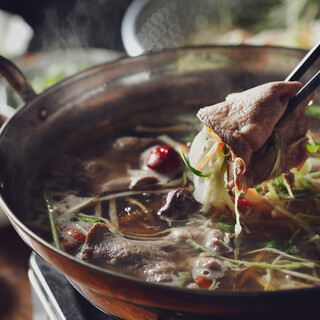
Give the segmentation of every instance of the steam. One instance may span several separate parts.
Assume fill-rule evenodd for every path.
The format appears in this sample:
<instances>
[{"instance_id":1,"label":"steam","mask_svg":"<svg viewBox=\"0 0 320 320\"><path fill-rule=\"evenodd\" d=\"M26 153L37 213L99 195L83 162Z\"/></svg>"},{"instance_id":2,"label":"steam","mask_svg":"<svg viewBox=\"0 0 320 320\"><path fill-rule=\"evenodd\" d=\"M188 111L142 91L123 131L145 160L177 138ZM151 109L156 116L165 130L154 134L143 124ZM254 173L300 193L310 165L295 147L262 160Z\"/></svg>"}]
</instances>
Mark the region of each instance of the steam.
<instances>
[{"instance_id":1,"label":"steam","mask_svg":"<svg viewBox=\"0 0 320 320\"><path fill-rule=\"evenodd\" d=\"M73 1L56 2L51 6L44 9L43 13L42 22L38 25L36 39L33 44L39 50L46 50L86 47L101 47L116 50L122 49L120 30L122 17L128 5L132 1L128 0L95 0L91 1L83 0Z\"/></svg>"}]
</instances>

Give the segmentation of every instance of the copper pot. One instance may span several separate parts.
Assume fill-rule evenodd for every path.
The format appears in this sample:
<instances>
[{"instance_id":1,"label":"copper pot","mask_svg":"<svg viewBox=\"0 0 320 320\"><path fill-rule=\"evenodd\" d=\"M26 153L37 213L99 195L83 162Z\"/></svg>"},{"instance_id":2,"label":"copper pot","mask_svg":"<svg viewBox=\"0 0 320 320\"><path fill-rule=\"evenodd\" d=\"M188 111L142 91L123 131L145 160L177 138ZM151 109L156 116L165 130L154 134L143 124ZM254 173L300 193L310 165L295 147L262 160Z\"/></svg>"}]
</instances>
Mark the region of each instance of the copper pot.
<instances>
[{"instance_id":1,"label":"copper pot","mask_svg":"<svg viewBox=\"0 0 320 320\"><path fill-rule=\"evenodd\" d=\"M182 111L194 111L203 106L217 102L233 91L243 90L268 81L283 80L305 55L305 51L281 48L237 46L233 47L208 47L186 48L132 58L126 58L98 66L78 74L36 95L23 76L10 62L1 59L0 71L15 88L25 102L13 117L5 123L0 134L0 157L1 205L20 236L33 250L59 271L67 276L71 283L94 305L112 315L125 319L258 319L275 318L305 319L317 309L320 296L320 288L289 290L274 292L214 292L176 288L146 282L100 268L78 260L56 248L39 237L24 224L24 214L32 196L30 191L40 169L46 165L47 161L65 147L80 140L88 144L100 136L111 137L117 130L126 130L126 116L149 110L156 110L170 114ZM319 69L319 61L310 72ZM306 79L310 79L310 74L306 74Z\"/></svg>"}]
</instances>

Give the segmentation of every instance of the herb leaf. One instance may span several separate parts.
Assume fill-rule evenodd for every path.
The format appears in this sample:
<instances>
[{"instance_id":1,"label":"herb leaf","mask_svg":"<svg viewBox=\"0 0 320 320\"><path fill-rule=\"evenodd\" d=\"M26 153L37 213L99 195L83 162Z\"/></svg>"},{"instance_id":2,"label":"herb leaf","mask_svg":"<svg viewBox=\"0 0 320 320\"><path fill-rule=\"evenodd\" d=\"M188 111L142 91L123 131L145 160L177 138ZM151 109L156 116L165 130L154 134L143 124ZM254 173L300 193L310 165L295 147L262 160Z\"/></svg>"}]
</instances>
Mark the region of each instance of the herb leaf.
<instances>
[{"instance_id":1,"label":"herb leaf","mask_svg":"<svg viewBox=\"0 0 320 320\"><path fill-rule=\"evenodd\" d=\"M90 223L96 223L101 221L101 219L94 217L90 217L78 216L78 220L79 219L85 222Z\"/></svg>"},{"instance_id":2,"label":"herb leaf","mask_svg":"<svg viewBox=\"0 0 320 320\"><path fill-rule=\"evenodd\" d=\"M271 240L271 241L264 242L260 242L256 244L257 247L262 248L273 248L281 250L289 254L294 255L298 254L299 253L299 249L297 246L297 245L289 243L290 242L280 242L275 240Z\"/></svg>"},{"instance_id":3,"label":"herb leaf","mask_svg":"<svg viewBox=\"0 0 320 320\"><path fill-rule=\"evenodd\" d=\"M217 224L220 228L226 232L232 233L231 232L233 231L234 227L235 226L222 222L217 222Z\"/></svg>"},{"instance_id":4,"label":"herb leaf","mask_svg":"<svg viewBox=\"0 0 320 320\"><path fill-rule=\"evenodd\" d=\"M211 172L209 172L205 174L200 171L199 171L191 166L189 162L184 153L183 149L181 149L181 154L184 161L189 170L194 174L200 177L205 177L203 178L209 177L211 176Z\"/></svg>"},{"instance_id":5,"label":"herb leaf","mask_svg":"<svg viewBox=\"0 0 320 320\"><path fill-rule=\"evenodd\" d=\"M316 153L318 150L320 146L320 143L314 142L315 148L314 147L311 143L309 143L307 144L307 148L310 153Z\"/></svg>"}]
</instances>

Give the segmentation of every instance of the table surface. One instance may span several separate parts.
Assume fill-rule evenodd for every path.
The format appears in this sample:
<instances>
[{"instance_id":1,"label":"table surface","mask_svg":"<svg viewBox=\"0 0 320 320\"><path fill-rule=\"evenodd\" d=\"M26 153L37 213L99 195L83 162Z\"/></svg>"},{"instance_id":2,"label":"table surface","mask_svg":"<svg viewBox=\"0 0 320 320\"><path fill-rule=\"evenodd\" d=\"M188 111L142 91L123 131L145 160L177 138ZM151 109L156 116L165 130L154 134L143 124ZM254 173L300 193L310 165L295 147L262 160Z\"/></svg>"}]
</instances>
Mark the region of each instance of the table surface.
<instances>
[{"instance_id":1,"label":"table surface","mask_svg":"<svg viewBox=\"0 0 320 320\"><path fill-rule=\"evenodd\" d=\"M21 239L13 228L9 225L0 228L0 306L1 314L0 318L3 320L32 320L32 307L31 290L27 274L28 270L28 264L31 250Z\"/></svg>"}]
</instances>

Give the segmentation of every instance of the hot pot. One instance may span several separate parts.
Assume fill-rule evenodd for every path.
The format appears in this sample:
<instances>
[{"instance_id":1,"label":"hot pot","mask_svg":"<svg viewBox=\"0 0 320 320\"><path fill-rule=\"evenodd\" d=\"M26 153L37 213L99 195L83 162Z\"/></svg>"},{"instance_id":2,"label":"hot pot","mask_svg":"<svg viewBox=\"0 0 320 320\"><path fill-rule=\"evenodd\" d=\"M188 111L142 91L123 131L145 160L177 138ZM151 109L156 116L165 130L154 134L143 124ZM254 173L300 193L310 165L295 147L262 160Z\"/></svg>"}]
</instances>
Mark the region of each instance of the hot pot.
<instances>
[{"instance_id":1,"label":"hot pot","mask_svg":"<svg viewBox=\"0 0 320 320\"><path fill-rule=\"evenodd\" d=\"M0 135L0 157L1 205L21 238L39 255L68 278L75 288L94 305L111 315L124 319L256 319L275 318L305 319L317 310L320 293L320 288L289 290L274 292L214 292L176 288L148 283L79 261L46 242L23 224L25 208L30 205L30 191L40 169L57 153L65 147L81 142L83 146L103 137L107 137L126 127L126 117L152 109L171 114L182 108L186 111L195 111L200 107L220 101L230 92L243 90L268 81L283 80L305 55L304 51L283 48L236 46L222 47L213 46L179 49L132 58L127 58L97 66L65 80L37 95L33 91L17 68L8 61L1 60L0 71L16 90L26 103L3 125ZM320 64L319 60L305 77L309 79ZM317 90L316 101L320 99Z\"/></svg>"}]
</instances>

